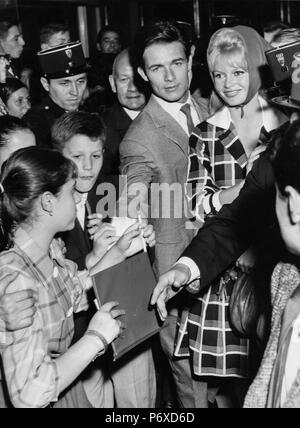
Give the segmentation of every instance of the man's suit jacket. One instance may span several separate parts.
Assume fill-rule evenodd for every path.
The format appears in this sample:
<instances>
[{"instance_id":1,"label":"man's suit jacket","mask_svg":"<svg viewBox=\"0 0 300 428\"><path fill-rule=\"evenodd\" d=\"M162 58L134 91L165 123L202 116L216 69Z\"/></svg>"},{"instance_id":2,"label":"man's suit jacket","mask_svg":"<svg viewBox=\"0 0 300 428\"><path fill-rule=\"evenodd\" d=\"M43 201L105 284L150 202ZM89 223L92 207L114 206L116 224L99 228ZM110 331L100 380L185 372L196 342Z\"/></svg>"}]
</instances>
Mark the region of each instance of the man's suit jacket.
<instances>
[{"instance_id":1,"label":"man's suit jacket","mask_svg":"<svg viewBox=\"0 0 300 428\"><path fill-rule=\"evenodd\" d=\"M106 136L104 158L103 166L101 174L106 175L119 175L119 167L120 161L119 148L120 144L132 122L131 118L127 114L122 107L117 101L103 116L104 122L107 128L106 132Z\"/></svg>"},{"instance_id":2,"label":"man's suit jacket","mask_svg":"<svg viewBox=\"0 0 300 428\"><path fill-rule=\"evenodd\" d=\"M127 175L128 185L141 182L149 188L151 184L160 184L165 183L171 185L178 182L182 187L182 192L176 192L176 207L166 214L170 218L163 218L160 214L155 218L148 218L154 227L156 233L155 264L155 271L159 275L167 271L177 259L192 239L192 232L185 229L185 217L182 213L184 204L184 191L183 187L187 177L189 146L189 140L188 136L174 118L166 112L152 96L142 112L132 123L120 146L121 167L121 173ZM207 116L207 105L200 106L195 104L199 117L199 122L205 120ZM180 213L176 219L175 211ZM129 201L132 196L129 189ZM163 198L165 204L167 198Z\"/></svg>"}]
</instances>

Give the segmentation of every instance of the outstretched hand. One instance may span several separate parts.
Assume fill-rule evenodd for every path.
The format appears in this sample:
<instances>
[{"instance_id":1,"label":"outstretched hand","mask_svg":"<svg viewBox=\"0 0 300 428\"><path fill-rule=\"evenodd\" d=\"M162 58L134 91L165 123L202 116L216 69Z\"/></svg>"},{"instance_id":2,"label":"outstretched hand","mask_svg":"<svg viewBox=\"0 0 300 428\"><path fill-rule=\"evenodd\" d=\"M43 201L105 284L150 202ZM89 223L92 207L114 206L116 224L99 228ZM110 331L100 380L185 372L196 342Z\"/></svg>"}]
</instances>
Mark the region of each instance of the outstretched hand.
<instances>
[{"instance_id":1,"label":"outstretched hand","mask_svg":"<svg viewBox=\"0 0 300 428\"><path fill-rule=\"evenodd\" d=\"M184 286L189 282L191 275L190 269L186 265L182 264L177 264L176 266L165 274L160 277L158 282L153 292L151 300L151 305L156 305L157 310L160 317L163 322L166 319L167 315L166 303L183 289Z\"/></svg>"}]
</instances>

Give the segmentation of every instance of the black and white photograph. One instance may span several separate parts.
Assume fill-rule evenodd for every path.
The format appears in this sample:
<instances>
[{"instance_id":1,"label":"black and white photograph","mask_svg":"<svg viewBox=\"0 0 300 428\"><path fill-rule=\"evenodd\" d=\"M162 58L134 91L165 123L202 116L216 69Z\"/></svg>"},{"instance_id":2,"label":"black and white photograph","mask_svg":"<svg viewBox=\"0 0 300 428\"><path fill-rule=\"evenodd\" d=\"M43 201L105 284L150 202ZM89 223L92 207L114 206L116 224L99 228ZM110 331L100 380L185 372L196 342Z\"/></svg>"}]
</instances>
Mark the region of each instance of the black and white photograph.
<instances>
[{"instance_id":1,"label":"black and white photograph","mask_svg":"<svg viewBox=\"0 0 300 428\"><path fill-rule=\"evenodd\" d=\"M197 409L254 408L300 408L300 0L0 0L0 408L100 408L100 423L136 425L169 423L200 424L203 414Z\"/></svg>"}]
</instances>

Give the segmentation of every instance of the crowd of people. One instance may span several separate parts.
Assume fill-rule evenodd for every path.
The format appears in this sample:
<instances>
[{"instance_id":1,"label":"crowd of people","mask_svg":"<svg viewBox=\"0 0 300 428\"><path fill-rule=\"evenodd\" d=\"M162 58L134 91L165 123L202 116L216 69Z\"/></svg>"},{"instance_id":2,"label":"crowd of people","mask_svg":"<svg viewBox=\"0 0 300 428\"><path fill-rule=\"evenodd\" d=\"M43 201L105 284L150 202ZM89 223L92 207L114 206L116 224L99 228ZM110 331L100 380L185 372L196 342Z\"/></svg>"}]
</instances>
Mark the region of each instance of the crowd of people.
<instances>
[{"instance_id":1,"label":"crowd of people","mask_svg":"<svg viewBox=\"0 0 300 428\"><path fill-rule=\"evenodd\" d=\"M24 41L19 23L8 19L0 22L0 227L0 407L61 408L177 408L300 407L299 285L300 224L300 93L298 80L293 78L275 93L268 87L273 71L267 67L266 51L300 41L300 30L279 23L266 26L263 37L253 28L242 25L220 28L211 36L207 49L207 64L212 83L209 96L200 88L193 94L191 90L194 74L193 61L196 45L183 23L160 21L141 27L130 46L123 46L120 32L112 27L104 27L97 36L97 58L85 59L80 41L72 41L68 26L57 23L48 24L41 29L37 67L20 67ZM129 259L132 242L142 235L158 285L149 292L149 300L161 321L159 334L143 342L117 361L113 361L110 345L125 331L124 311L115 300L95 309L92 276ZM262 287L259 316L251 333L238 331L232 319L232 294L244 277L252 278L253 288ZM116 191L108 195L116 210L136 220L121 236L117 235L107 212L99 212L99 185L111 183ZM245 315L252 313L257 302L249 300ZM120 175L126 178L126 186L120 186Z\"/></svg>"}]
</instances>

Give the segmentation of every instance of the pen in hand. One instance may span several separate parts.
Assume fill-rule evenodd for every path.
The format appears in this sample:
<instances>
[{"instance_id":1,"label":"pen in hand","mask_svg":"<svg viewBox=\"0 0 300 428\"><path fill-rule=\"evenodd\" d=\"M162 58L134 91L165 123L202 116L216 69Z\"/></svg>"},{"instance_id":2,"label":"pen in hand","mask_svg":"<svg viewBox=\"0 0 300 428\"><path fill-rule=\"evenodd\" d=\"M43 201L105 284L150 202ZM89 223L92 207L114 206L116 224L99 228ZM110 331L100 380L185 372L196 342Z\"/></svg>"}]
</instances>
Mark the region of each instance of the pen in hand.
<instances>
[{"instance_id":1,"label":"pen in hand","mask_svg":"<svg viewBox=\"0 0 300 428\"><path fill-rule=\"evenodd\" d=\"M140 211L138 214L138 221L140 228L140 234L142 241L143 247L143 251L146 252L147 252L147 249L145 240L143 236L143 232L142 219Z\"/></svg>"}]
</instances>

